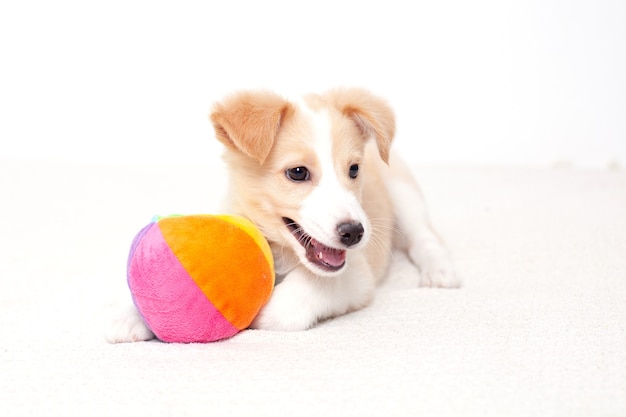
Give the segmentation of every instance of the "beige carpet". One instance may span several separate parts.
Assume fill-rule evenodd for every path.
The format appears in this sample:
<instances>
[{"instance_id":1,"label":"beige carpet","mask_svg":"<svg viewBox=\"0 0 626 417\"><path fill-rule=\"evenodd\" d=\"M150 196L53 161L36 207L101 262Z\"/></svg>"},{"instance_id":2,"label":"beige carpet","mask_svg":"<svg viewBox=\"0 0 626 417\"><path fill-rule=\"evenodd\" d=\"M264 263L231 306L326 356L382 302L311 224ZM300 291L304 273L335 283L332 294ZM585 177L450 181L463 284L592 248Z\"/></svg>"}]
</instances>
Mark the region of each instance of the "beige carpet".
<instances>
[{"instance_id":1,"label":"beige carpet","mask_svg":"<svg viewBox=\"0 0 626 417\"><path fill-rule=\"evenodd\" d=\"M222 186L219 168L169 167L133 168L0 161L0 416L8 416L372 416L626 416L626 174L622 172L527 168L423 167L415 169L430 205L433 220L450 245L466 285L460 290L415 289L417 271L398 254L390 278L369 308L325 323L309 331L292 333L245 331L224 342L202 345L182 345L153 342L109 346L102 337L106 318L129 298L125 283L125 264L131 237L156 214L214 212Z\"/></svg>"}]
</instances>

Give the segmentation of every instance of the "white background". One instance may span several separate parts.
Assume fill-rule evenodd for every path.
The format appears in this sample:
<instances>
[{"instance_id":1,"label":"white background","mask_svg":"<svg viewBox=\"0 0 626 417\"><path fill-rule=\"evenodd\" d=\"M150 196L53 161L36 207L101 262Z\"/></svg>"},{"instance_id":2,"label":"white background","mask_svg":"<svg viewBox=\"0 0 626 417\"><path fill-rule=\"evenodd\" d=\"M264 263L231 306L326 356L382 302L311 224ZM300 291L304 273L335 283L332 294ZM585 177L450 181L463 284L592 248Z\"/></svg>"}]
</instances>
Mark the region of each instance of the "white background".
<instances>
[{"instance_id":1,"label":"white background","mask_svg":"<svg viewBox=\"0 0 626 417\"><path fill-rule=\"evenodd\" d=\"M203 164L219 151L207 116L212 103L236 88L267 88L290 94L320 90L339 85L363 86L387 98L398 112L398 146L417 163L525 164L546 165L563 162L577 166L596 167L626 163L626 2L605 0L587 1L365 1L210 1L194 2L62 1L4 1L0 6L0 159L40 159L94 163L172 164Z\"/></svg>"}]
</instances>

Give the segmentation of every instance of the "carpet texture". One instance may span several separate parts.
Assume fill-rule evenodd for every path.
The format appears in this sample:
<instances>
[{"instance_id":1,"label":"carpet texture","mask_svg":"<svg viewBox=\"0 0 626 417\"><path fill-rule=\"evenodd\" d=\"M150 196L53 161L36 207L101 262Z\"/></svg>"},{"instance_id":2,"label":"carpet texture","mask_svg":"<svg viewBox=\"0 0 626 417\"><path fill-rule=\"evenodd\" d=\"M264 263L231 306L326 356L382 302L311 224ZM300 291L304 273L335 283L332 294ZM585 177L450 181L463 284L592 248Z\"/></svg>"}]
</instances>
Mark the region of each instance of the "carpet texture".
<instances>
[{"instance_id":1,"label":"carpet texture","mask_svg":"<svg viewBox=\"0 0 626 417\"><path fill-rule=\"evenodd\" d=\"M219 212L218 198L223 190L220 167L118 167L0 161L0 416L282 416L615 416L626 415L626 176L625 172L528 168L428 167L414 169L427 198L433 221L451 248L465 286L457 290L417 289L417 271L401 254L397 254L388 281L380 288L371 307L324 323L309 331L289 333L247 330L228 340L211 344L169 344L156 342L110 345L102 339L107 318L130 301L125 281L126 259L133 235L156 214Z\"/></svg>"}]
</instances>

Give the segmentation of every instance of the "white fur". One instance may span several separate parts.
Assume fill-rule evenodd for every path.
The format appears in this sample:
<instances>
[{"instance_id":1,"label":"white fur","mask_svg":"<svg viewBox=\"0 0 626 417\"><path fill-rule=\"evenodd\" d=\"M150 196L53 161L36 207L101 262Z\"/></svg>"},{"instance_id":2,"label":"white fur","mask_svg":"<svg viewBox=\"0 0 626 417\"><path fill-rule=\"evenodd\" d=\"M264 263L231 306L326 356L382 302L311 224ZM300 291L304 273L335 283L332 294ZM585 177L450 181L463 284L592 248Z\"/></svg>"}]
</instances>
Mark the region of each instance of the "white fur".
<instances>
[{"instance_id":1,"label":"white fur","mask_svg":"<svg viewBox=\"0 0 626 417\"><path fill-rule=\"evenodd\" d=\"M278 330L303 330L309 328L321 320L359 309L368 304L371 298L375 284L375 280L362 253L357 252L350 255L350 268L338 279L316 276L302 266L298 267L289 273L282 282L276 286L271 298L252 323L251 328Z\"/></svg>"},{"instance_id":2,"label":"white fur","mask_svg":"<svg viewBox=\"0 0 626 417\"><path fill-rule=\"evenodd\" d=\"M328 114L324 112L316 113L308 112L315 127L315 136L311 139L316 158L320 162L319 183L311 193L302 202L300 212L301 224L305 230L317 240L331 247L342 247L337 238L336 227L340 222L359 222L363 224L366 232L360 243L354 249L362 247L366 245L369 234L368 220L362 208L354 194L342 186L335 171L332 149L331 131Z\"/></svg>"},{"instance_id":3,"label":"white fur","mask_svg":"<svg viewBox=\"0 0 626 417\"><path fill-rule=\"evenodd\" d=\"M369 237L370 229L367 217L353 194L342 188L332 176L332 172L325 171L324 178L320 183L302 203L301 213L301 224L306 231L315 238L328 246L341 247L335 229L340 222L361 222L365 228L365 233L363 239L351 249L354 250L366 245Z\"/></svg>"}]
</instances>

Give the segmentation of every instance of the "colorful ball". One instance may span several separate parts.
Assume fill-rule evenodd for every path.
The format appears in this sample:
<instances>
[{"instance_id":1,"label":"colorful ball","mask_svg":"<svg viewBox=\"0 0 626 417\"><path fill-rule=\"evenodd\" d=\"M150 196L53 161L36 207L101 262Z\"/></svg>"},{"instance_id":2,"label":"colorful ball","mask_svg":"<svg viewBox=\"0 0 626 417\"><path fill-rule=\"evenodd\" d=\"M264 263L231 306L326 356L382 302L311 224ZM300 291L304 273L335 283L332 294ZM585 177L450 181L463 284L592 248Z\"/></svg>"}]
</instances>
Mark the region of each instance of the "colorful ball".
<instances>
[{"instance_id":1,"label":"colorful ball","mask_svg":"<svg viewBox=\"0 0 626 417\"><path fill-rule=\"evenodd\" d=\"M138 233L132 244L129 256L127 272L128 283L134 303L145 322L158 339L167 342L210 342L230 337L249 326L263 305L268 301L274 286L274 267L270 246L255 225L243 217L224 215L188 215L156 218Z\"/></svg>"}]
</instances>

